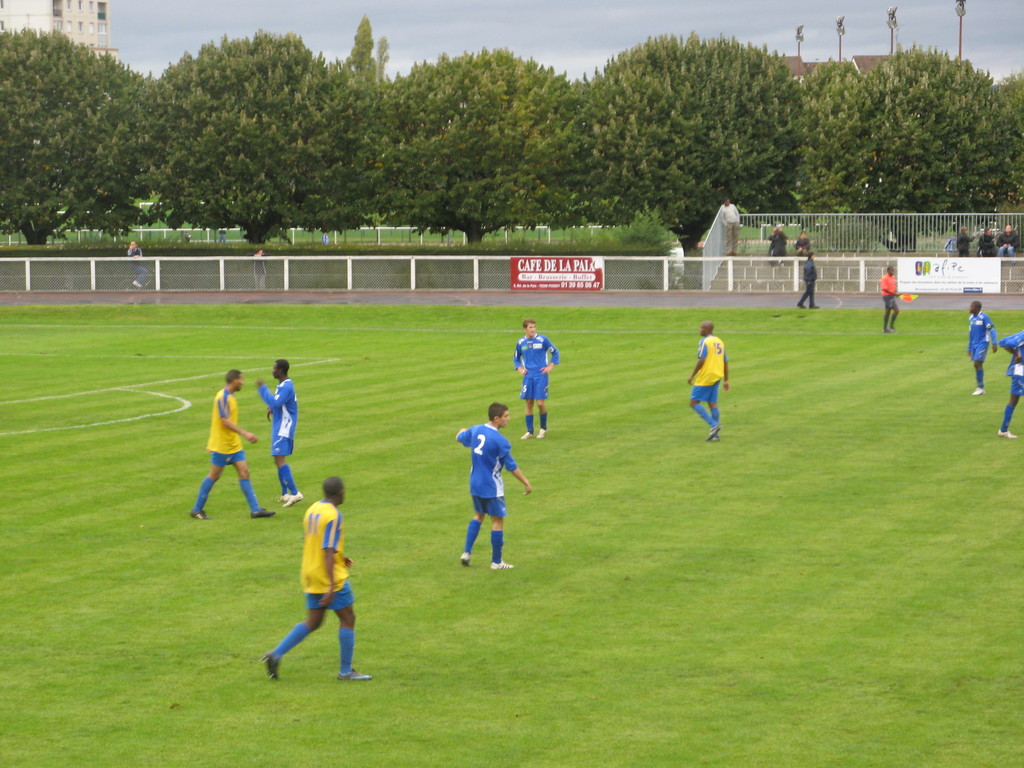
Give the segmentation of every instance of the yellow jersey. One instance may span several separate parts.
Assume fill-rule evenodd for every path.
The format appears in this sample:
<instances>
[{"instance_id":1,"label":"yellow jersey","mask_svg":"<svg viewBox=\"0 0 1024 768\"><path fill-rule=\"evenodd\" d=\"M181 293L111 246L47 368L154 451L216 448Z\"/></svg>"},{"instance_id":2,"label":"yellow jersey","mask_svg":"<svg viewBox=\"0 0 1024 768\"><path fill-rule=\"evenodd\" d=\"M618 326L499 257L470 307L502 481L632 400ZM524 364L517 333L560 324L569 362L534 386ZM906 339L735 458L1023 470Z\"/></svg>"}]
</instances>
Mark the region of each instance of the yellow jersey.
<instances>
[{"instance_id":1,"label":"yellow jersey","mask_svg":"<svg viewBox=\"0 0 1024 768\"><path fill-rule=\"evenodd\" d=\"M304 517L304 543L301 570L301 579L303 592L311 594L325 594L331 585L325 568L323 550L334 549L333 563L335 591L342 589L350 573L344 562L344 540L343 517L337 507L332 503L321 500L310 506Z\"/></svg>"},{"instance_id":2,"label":"yellow jersey","mask_svg":"<svg viewBox=\"0 0 1024 768\"><path fill-rule=\"evenodd\" d=\"M237 426L238 421L237 416L238 411L236 399L226 386L217 395L214 400L212 412L210 434L207 446L208 451L226 454L233 454L242 450L241 436L223 425L220 419L227 418Z\"/></svg>"},{"instance_id":3,"label":"yellow jersey","mask_svg":"<svg viewBox=\"0 0 1024 768\"><path fill-rule=\"evenodd\" d=\"M702 338L698 347L698 358L703 359L704 363L697 373L693 382L695 386L709 386L713 385L724 377L725 367L727 360L724 344L718 337L711 335Z\"/></svg>"}]
</instances>

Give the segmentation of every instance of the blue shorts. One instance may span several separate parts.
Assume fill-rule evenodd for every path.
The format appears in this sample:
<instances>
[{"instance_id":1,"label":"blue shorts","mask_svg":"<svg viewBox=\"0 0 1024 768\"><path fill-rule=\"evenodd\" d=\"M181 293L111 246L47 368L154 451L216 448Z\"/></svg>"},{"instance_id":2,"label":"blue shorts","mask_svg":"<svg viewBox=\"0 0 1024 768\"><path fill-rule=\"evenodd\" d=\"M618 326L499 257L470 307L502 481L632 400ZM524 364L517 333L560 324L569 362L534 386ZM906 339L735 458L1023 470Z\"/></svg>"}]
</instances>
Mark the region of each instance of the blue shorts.
<instances>
[{"instance_id":1,"label":"blue shorts","mask_svg":"<svg viewBox=\"0 0 1024 768\"><path fill-rule=\"evenodd\" d=\"M347 579L342 589L334 593L332 601L325 609L334 610L341 610L354 604L354 595ZM307 609L312 610L321 608L319 602L323 596L322 594L305 593L306 605Z\"/></svg>"},{"instance_id":2,"label":"blue shorts","mask_svg":"<svg viewBox=\"0 0 1024 768\"><path fill-rule=\"evenodd\" d=\"M489 498L481 497L472 495L474 510L479 514L487 515L492 517L503 518L507 516L507 511L503 497Z\"/></svg>"},{"instance_id":3,"label":"blue shorts","mask_svg":"<svg viewBox=\"0 0 1024 768\"><path fill-rule=\"evenodd\" d=\"M985 361L989 347L987 343L983 344L973 345L969 349L972 361Z\"/></svg>"},{"instance_id":4,"label":"blue shorts","mask_svg":"<svg viewBox=\"0 0 1024 768\"><path fill-rule=\"evenodd\" d=\"M289 438L281 436L274 436L271 445L271 456L289 456L293 454L294 441Z\"/></svg>"},{"instance_id":5,"label":"blue shorts","mask_svg":"<svg viewBox=\"0 0 1024 768\"><path fill-rule=\"evenodd\" d=\"M1011 377L1010 395L1024 396L1024 377Z\"/></svg>"},{"instance_id":6,"label":"blue shorts","mask_svg":"<svg viewBox=\"0 0 1024 768\"><path fill-rule=\"evenodd\" d=\"M243 450L234 453L228 454L216 452L211 452L211 463L216 466L223 467L234 464L241 461L246 461L245 451Z\"/></svg>"},{"instance_id":7,"label":"blue shorts","mask_svg":"<svg viewBox=\"0 0 1024 768\"><path fill-rule=\"evenodd\" d=\"M547 374L528 374L523 377L523 383L520 395L520 399L544 400L548 399L549 377Z\"/></svg>"},{"instance_id":8,"label":"blue shorts","mask_svg":"<svg viewBox=\"0 0 1024 768\"><path fill-rule=\"evenodd\" d=\"M708 386L693 386L691 393L691 400L695 401L711 403L717 403L720 381L712 385Z\"/></svg>"}]
</instances>

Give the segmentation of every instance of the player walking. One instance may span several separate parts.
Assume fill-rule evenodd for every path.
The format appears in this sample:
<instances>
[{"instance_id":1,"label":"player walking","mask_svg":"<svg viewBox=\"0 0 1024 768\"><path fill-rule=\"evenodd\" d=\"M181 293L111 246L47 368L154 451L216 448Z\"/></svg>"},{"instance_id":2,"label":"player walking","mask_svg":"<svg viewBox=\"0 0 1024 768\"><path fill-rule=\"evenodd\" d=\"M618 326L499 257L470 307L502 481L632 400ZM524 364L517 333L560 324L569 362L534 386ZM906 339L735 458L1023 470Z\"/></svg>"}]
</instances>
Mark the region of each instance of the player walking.
<instances>
[{"instance_id":1,"label":"player walking","mask_svg":"<svg viewBox=\"0 0 1024 768\"><path fill-rule=\"evenodd\" d=\"M251 519L272 517L274 512L261 508L252 486L245 453L242 448L241 437L254 444L258 441L256 436L238 426L238 409L235 394L244 386L244 377L240 370L234 369L226 373L226 385L215 397L212 410L210 434L207 445L211 464L208 476L203 480L195 503L190 513L191 518L209 520L204 508L208 496L228 465L234 466L238 475L240 487L249 505Z\"/></svg>"},{"instance_id":2,"label":"player walking","mask_svg":"<svg viewBox=\"0 0 1024 768\"><path fill-rule=\"evenodd\" d=\"M514 568L511 564L504 562L502 557L504 541L503 524L507 511L504 499L503 469L507 470L525 486L524 495L532 492L532 486L519 468L511 454L511 443L498 431L508 425L510 418L509 408L501 403L491 403L488 412L489 422L458 431L456 440L471 450L470 493L472 497L475 513L468 526L464 551L459 561L469 567L472 549L480 531L485 516L491 516L492 570L504 570Z\"/></svg>"},{"instance_id":3,"label":"player walking","mask_svg":"<svg viewBox=\"0 0 1024 768\"><path fill-rule=\"evenodd\" d=\"M701 340L698 346L696 365L687 382L693 385L691 394L690 407L711 427L706 442L719 442L720 417L717 405L719 383L724 380L724 391L730 391L728 359L724 344L719 338L713 335L714 326L712 322L706 321L700 325ZM701 403L707 403L710 411L706 410Z\"/></svg>"}]
</instances>

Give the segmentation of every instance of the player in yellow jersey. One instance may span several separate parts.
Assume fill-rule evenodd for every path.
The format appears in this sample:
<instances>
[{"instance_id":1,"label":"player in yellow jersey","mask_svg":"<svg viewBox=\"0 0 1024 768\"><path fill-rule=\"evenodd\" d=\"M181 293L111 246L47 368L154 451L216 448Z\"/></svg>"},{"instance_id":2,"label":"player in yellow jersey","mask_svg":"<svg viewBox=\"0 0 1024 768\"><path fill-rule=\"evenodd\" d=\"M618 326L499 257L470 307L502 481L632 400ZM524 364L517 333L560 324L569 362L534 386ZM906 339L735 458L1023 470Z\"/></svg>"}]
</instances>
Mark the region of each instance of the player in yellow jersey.
<instances>
[{"instance_id":1,"label":"player in yellow jersey","mask_svg":"<svg viewBox=\"0 0 1024 768\"><path fill-rule=\"evenodd\" d=\"M700 325L701 340L698 347L698 360L693 372L688 379L688 383L693 385L691 394L690 407L711 427L706 441L715 442L719 441L720 423L719 410L717 406L719 383L724 380L724 391L730 390L728 359L723 342L713 334L714 326L712 322L706 321ZM701 403L707 403L710 409L709 413Z\"/></svg>"},{"instance_id":2,"label":"player in yellow jersey","mask_svg":"<svg viewBox=\"0 0 1024 768\"><path fill-rule=\"evenodd\" d=\"M338 508L344 502L345 486L340 477L329 477L323 483L324 498L310 506L304 517L304 542L301 569L301 581L308 611L307 619L294 627L275 649L263 655L269 678L277 680L281 657L321 626L326 610L334 610L339 620L340 669L338 680L371 680L371 676L356 672L351 666L355 643L355 626L354 597L348 581L349 569L353 567L353 561L344 554L344 520Z\"/></svg>"},{"instance_id":3,"label":"player in yellow jersey","mask_svg":"<svg viewBox=\"0 0 1024 768\"><path fill-rule=\"evenodd\" d=\"M242 445L241 437L252 443L258 442L256 436L238 426L238 407L234 394L244 386L244 377L240 371L233 369L226 374L226 386L215 396L211 417L211 425L207 448L211 456L210 472L203 481L196 501L190 513L191 518L209 520L204 508L207 499L214 485L222 475L225 466L233 465L238 473L240 487L249 505L251 519L272 517L274 512L261 508L251 484L249 470Z\"/></svg>"}]
</instances>

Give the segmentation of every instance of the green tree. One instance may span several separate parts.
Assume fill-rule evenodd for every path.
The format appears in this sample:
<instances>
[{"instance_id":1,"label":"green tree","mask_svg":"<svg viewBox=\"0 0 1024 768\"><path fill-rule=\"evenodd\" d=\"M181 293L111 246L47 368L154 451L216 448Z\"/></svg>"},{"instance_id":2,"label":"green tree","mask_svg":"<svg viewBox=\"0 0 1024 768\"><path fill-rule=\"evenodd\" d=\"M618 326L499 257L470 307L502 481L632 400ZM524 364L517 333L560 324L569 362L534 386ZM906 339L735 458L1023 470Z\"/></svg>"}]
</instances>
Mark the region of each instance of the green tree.
<instances>
[{"instance_id":1,"label":"green tree","mask_svg":"<svg viewBox=\"0 0 1024 768\"><path fill-rule=\"evenodd\" d=\"M376 74L376 63L374 57L374 41L371 24L368 17L364 15L359 24L354 39L354 44L351 52L344 65L354 73L371 73Z\"/></svg>"},{"instance_id":2,"label":"green tree","mask_svg":"<svg viewBox=\"0 0 1024 768\"><path fill-rule=\"evenodd\" d=\"M122 233L135 224L140 216L136 201L142 192L139 130L144 79L109 56L98 56L61 33L38 34L32 31L0 34L0 193L0 231L21 232L29 244L44 244L53 235L72 228L90 228Z\"/></svg>"},{"instance_id":3,"label":"green tree","mask_svg":"<svg viewBox=\"0 0 1024 768\"><path fill-rule=\"evenodd\" d=\"M857 76L847 67L828 66L806 79L800 130L804 140L801 173L805 194L804 207L857 212L929 212L991 210L1008 195L1009 181L1004 176L1006 134L996 104L990 77L967 62L953 61L944 53L916 49L896 53L866 75Z\"/></svg>"},{"instance_id":4,"label":"green tree","mask_svg":"<svg viewBox=\"0 0 1024 768\"><path fill-rule=\"evenodd\" d=\"M158 198L151 213L174 227L187 224L207 228L239 226L250 243L261 243L290 227L320 229L328 196L328 179L338 161L329 132L331 85L323 57L313 55L298 36L258 32L252 39L222 40L220 45L206 44L195 57L187 55L165 72L156 85L152 111L153 160L149 177Z\"/></svg>"},{"instance_id":5,"label":"green tree","mask_svg":"<svg viewBox=\"0 0 1024 768\"><path fill-rule=\"evenodd\" d=\"M436 63L416 64L407 76L398 78L386 88L385 117L388 129L380 160L393 220L429 231L465 231L469 242L479 242L486 233L514 226L530 227L555 221L566 209L570 195L565 183L570 164L568 153L575 103L572 86L565 77L530 60L521 60L507 50L485 51L453 58L442 55Z\"/></svg>"},{"instance_id":6,"label":"green tree","mask_svg":"<svg viewBox=\"0 0 1024 768\"><path fill-rule=\"evenodd\" d=\"M1002 133L1005 138L1004 149L997 155L1004 159L1002 171L1007 180L1007 191L1006 200L1010 209L1017 210L1024 210L1024 132L1020 127L1021 116L1024 115L1024 71L1012 73L997 85L995 97L1002 123Z\"/></svg>"},{"instance_id":7,"label":"green tree","mask_svg":"<svg viewBox=\"0 0 1024 768\"><path fill-rule=\"evenodd\" d=\"M593 208L592 218L606 224L626 224L643 209L653 213L687 245L695 243L710 222L725 195L747 209L790 209L798 154L790 122L799 89L779 56L727 39L701 40L694 34L685 41L674 36L659 36L618 55L586 87L586 118L582 126L590 172L588 192Z\"/></svg>"}]
</instances>

